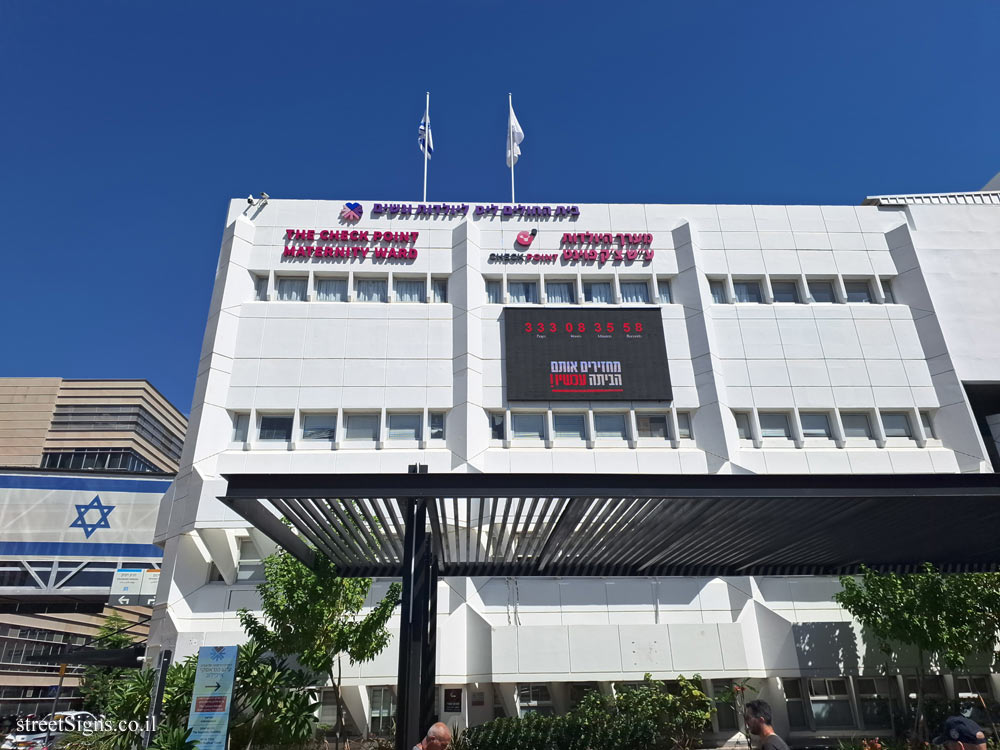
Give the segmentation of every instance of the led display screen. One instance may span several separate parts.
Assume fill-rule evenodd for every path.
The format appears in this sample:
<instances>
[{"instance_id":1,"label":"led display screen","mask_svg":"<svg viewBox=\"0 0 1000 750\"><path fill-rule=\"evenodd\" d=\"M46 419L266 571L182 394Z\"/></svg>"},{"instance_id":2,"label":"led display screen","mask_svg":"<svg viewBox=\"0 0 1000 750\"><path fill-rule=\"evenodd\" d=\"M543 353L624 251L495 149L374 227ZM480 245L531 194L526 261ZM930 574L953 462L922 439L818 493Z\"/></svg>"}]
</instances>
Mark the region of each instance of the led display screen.
<instances>
[{"instance_id":1,"label":"led display screen","mask_svg":"<svg viewBox=\"0 0 1000 750\"><path fill-rule=\"evenodd\" d=\"M649 400L666 401L672 398L661 317L659 308L549 309L537 308L505 308L504 313L507 398L513 401L542 400Z\"/></svg>"}]
</instances>

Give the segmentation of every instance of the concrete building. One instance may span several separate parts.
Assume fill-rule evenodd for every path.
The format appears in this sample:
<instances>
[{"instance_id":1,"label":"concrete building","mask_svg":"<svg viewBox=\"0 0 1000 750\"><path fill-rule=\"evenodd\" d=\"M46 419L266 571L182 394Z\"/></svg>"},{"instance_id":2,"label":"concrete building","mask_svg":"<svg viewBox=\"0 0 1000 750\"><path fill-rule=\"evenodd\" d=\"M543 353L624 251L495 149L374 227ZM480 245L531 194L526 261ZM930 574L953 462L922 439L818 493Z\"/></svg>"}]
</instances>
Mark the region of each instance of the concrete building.
<instances>
[{"instance_id":1,"label":"concrete building","mask_svg":"<svg viewBox=\"0 0 1000 750\"><path fill-rule=\"evenodd\" d=\"M186 418L146 380L74 380L58 378L0 378L0 467L18 467L172 473L176 471L187 425Z\"/></svg>"},{"instance_id":2,"label":"concrete building","mask_svg":"<svg viewBox=\"0 0 1000 750\"><path fill-rule=\"evenodd\" d=\"M149 607L108 607L111 580L117 568L159 568L163 550L152 544L155 518L161 497L176 470L188 420L145 380L66 380L59 378L1 378L0 383L0 716L50 712L58 675L58 664L34 663L27 659L55 653L91 640L112 611L137 625L129 632L141 640L148 631ZM82 697L78 693L80 668L71 666L58 701L58 708L81 708Z\"/></svg>"},{"instance_id":3,"label":"concrete building","mask_svg":"<svg viewBox=\"0 0 1000 750\"><path fill-rule=\"evenodd\" d=\"M203 646L241 643L236 610L258 606L259 560L275 548L269 538L217 500L235 475L398 474L423 463L430 473L538 474L541 484L566 474L785 475L926 475L994 472L1000 435L1000 347L996 343L1000 193L873 197L860 206L362 204L316 201L232 202L227 219L185 447L177 477L161 508L155 540L164 546L164 570L149 643L184 656ZM478 724L495 716L566 710L589 688L611 691L650 673L663 680L699 673L711 693L744 678L776 707L778 729L796 742L887 732L890 714L912 699L915 678L905 658L890 674L833 597L836 577L736 575L638 578L452 577L438 583L437 713L455 726ZM398 653L395 642L371 664L345 668L346 701L357 731L386 733L393 711ZM984 661L962 676L934 675L926 681L930 694L1000 696L1000 683ZM628 360L627 342L600 349L603 334L640 331L649 357ZM588 356L564 355L561 342L583 332L599 334ZM736 732L736 717L719 712L709 739L720 744ZM322 719L329 720L333 702L325 694ZM459 521L463 529L476 524L471 512Z\"/></svg>"}]
</instances>

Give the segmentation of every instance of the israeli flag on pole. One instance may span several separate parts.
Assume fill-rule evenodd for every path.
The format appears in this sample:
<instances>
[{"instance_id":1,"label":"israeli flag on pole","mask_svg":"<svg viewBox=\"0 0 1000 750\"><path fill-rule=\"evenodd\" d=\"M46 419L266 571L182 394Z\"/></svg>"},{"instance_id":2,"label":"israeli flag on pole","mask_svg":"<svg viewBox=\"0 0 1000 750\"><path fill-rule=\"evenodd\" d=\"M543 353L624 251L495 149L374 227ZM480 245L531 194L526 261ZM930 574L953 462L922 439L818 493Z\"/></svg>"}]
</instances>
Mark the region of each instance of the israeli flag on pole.
<instances>
[{"instance_id":1,"label":"israeli flag on pole","mask_svg":"<svg viewBox=\"0 0 1000 750\"><path fill-rule=\"evenodd\" d=\"M432 155L434 150L432 133L429 118L429 103L428 107L423 118L420 122L418 130L418 146L421 152L423 152L428 160Z\"/></svg>"}]
</instances>

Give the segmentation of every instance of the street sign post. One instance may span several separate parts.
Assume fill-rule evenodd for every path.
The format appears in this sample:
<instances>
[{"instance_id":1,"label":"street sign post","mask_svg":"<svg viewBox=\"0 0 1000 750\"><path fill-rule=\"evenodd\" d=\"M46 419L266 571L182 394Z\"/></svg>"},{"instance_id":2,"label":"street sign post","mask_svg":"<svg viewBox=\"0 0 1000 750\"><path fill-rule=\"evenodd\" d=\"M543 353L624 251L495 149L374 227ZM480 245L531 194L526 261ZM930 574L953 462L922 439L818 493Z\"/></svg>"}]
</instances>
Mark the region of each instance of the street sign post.
<instances>
[{"instance_id":1,"label":"street sign post","mask_svg":"<svg viewBox=\"0 0 1000 750\"><path fill-rule=\"evenodd\" d=\"M197 744L199 750L226 750L228 724L238 651L236 646L207 646L200 647L188 724L191 731L190 739Z\"/></svg>"},{"instance_id":2,"label":"street sign post","mask_svg":"<svg viewBox=\"0 0 1000 750\"><path fill-rule=\"evenodd\" d=\"M158 569L117 569L114 574L109 595L108 604L116 606L136 606L149 607L153 606L160 573Z\"/></svg>"}]
</instances>

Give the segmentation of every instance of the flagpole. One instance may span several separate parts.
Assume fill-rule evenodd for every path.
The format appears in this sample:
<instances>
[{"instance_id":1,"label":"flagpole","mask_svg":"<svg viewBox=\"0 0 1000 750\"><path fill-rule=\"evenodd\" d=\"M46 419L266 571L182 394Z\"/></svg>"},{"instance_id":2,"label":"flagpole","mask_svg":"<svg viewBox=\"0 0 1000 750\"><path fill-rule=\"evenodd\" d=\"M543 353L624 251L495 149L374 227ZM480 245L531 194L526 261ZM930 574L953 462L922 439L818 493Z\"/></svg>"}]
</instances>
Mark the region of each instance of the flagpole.
<instances>
[{"instance_id":1,"label":"flagpole","mask_svg":"<svg viewBox=\"0 0 1000 750\"><path fill-rule=\"evenodd\" d=\"M509 117L508 124L509 150L511 165L511 192L512 196L511 203L515 204L514 179L514 162L515 160L513 150L513 130L511 118L512 108L512 97L509 91Z\"/></svg>"},{"instance_id":2,"label":"flagpole","mask_svg":"<svg viewBox=\"0 0 1000 750\"><path fill-rule=\"evenodd\" d=\"M426 92L425 124L424 143L423 151L425 156L424 163L423 190L423 202L426 202L427 180L428 156L429 132L430 128L429 123L429 92Z\"/></svg>"}]
</instances>

